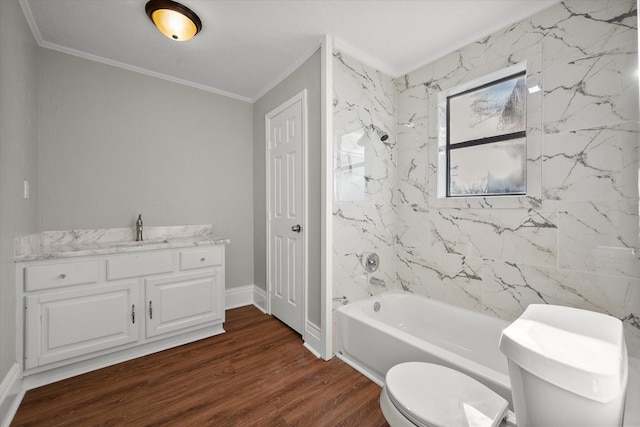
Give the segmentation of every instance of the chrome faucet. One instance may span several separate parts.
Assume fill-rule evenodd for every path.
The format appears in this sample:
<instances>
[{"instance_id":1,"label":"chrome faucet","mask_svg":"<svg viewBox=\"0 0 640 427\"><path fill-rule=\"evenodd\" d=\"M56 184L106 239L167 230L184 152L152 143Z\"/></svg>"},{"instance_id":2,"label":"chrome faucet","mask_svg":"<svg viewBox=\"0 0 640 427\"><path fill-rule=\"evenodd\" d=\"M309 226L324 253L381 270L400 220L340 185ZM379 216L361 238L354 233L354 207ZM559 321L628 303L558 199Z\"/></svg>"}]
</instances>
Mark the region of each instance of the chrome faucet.
<instances>
[{"instance_id":1,"label":"chrome faucet","mask_svg":"<svg viewBox=\"0 0 640 427\"><path fill-rule=\"evenodd\" d=\"M139 216L136 222L136 241L143 241L143 234L142 236L143 228L143 224L141 216L141 214L139 214Z\"/></svg>"}]
</instances>

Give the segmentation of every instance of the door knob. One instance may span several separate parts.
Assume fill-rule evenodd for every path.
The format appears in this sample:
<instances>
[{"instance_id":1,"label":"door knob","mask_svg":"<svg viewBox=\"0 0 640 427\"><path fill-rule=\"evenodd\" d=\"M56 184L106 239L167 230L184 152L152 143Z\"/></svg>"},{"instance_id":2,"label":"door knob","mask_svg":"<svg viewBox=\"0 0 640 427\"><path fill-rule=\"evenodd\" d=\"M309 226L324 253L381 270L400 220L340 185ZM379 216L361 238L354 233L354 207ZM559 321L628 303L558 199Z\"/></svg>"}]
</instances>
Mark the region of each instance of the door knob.
<instances>
[{"instance_id":1,"label":"door knob","mask_svg":"<svg viewBox=\"0 0 640 427\"><path fill-rule=\"evenodd\" d=\"M301 226L298 224L294 226L292 226L291 230L294 232L300 233L301 231Z\"/></svg>"}]
</instances>

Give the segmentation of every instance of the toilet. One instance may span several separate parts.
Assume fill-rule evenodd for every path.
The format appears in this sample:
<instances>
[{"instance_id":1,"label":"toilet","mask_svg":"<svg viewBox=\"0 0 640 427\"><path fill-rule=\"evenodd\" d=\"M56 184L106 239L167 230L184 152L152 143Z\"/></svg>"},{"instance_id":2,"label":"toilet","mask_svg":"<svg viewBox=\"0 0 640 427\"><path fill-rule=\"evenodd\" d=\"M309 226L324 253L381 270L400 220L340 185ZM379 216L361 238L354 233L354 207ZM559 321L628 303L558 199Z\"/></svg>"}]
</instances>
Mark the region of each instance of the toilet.
<instances>
[{"instance_id":1,"label":"toilet","mask_svg":"<svg viewBox=\"0 0 640 427\"><path fill-rule=\"evenodd\" d=\"M421 362L407 362L394 366L387 372L380 398L381 409L390 427L505 427L618 426L622 426L628 371L627 351L621 321L608 315L567 307L532 303L523 314L503 331L498 346L507 358L515 414L508 410L508 402L490 389L469 376L444 366Z\"/></svg>"}]
</instances>

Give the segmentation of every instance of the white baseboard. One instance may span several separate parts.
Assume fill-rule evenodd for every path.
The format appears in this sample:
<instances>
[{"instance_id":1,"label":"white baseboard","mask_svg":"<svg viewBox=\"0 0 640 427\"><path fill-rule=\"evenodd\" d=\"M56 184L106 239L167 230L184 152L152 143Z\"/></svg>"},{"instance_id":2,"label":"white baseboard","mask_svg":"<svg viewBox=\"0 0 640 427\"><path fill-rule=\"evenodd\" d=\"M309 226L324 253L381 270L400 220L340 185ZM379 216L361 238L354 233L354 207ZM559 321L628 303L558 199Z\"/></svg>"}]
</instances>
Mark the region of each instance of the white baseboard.
<instances>
[{"instance_id":1,"label":"white baseboard","mask_svg":"<svg viewBox=\"0 0 640 427\"><path fill-rule=\"evenodd\" d=\"M0 426L5 427L9 426L22 400L24 393L21 386L21 382L20 378L21 372L18 364L14 363L5 377L0 384Z\"/></svg>"},{"instance_id":2,"label":"white baseboard","mask_svg":"<svg viewBox=\"0 0 640 427\"><path fill-rule=\"evenodd\" d=\"M245 286L228 288L225 291L225 310L236 308L253 304L254 296L254 285L249 285Z\"/></svg>"},{"instance_id":3,"label":"white baseboard","mask_svg":"<svg viewBox=\"0 0 640 427\"><path fill-rule=\"evenodd\" d=\"M316 357L321 358L322 353L321 349L323 348L322 343L322 334L320 328L313 324L307 321L305 324L303 339L304 341L304 347L313 353Z\"/></svg>"},{"instance_id":4,"label":"white baseboard","mask_svg":"<svg viewBox=\"0 0 640 427\"><path fill-rule=\"evenodd\" d=\"M267 313L266 301L266 291L259 287L254 285L253 292L253 305L255 306L262 311L262 312Z\"/></svg>"},{"instance_id":5,"label":"white baseboard","mask_svg":"<svg viewBox=\"0 0 640 427\"><path fill-rule=\"evenodd\" d=\"M11 367L5 377L0 384L0 402L2 402L8 394L18 378L20 377L20 369L18 363L14 363Z\"/></svg>"}]
</instances>

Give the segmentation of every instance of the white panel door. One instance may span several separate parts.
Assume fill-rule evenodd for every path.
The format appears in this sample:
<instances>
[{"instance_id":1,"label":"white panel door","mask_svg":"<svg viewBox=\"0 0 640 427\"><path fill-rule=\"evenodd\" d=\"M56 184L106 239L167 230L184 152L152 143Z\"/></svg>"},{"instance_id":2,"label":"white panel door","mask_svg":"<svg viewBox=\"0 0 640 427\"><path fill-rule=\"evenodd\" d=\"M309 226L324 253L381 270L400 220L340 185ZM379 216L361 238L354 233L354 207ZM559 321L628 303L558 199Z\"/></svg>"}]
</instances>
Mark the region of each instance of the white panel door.
<instances>
[{"instance_id":1,"label":"white panel door","mask_svg":"<svg viewBox=\"0 0 640 427\"><path fill-rule=\"evenodd\" d=\"M305 277L304 255L305 251L304 196L305 183L304 178L304 156L305 126L304 120L305 98L303 93L267 115L267 129L268 217L267 233L268 245L268 282L270 310L273 315L301 334L303 330Z\"/></svg>"}]
</instances>

